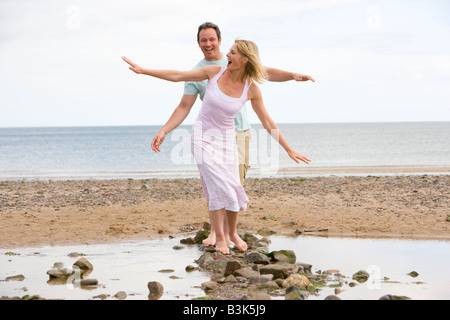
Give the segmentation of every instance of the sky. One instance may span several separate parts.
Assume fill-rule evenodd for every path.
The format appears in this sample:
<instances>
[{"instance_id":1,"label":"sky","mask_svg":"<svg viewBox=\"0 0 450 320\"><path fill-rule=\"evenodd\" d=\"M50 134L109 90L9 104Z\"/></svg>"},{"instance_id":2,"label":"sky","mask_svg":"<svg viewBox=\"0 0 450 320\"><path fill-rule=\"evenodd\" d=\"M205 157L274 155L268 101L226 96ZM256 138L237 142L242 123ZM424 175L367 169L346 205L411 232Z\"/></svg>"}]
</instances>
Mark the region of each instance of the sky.
<instances>
[{"instance_id":1,"label":"sky","mask_svg":"<svg viewBox=\"0 0 450 320\"><path fill-rule=\"evenodd\" d=\"M174 83L132 73L120 56L126 56L145 68L189 70L203 57L196 41L197 27L206 20L216 23L222 31L222 52L226 54L236 38L251 40L258 44L262 63L266 66L313 76L316 82L265 83L260 85L266 108L276 123L377 122L450 121L450 2L446 0L197 0L186 1L119 0L0 0L0 127L91 126L164 125L183 96L183 83ZM201 102L199 98L184 124L192 124L200 110ZM252 123L260 122L248 102L246 106Z\"/></svg>"}]
</instances>

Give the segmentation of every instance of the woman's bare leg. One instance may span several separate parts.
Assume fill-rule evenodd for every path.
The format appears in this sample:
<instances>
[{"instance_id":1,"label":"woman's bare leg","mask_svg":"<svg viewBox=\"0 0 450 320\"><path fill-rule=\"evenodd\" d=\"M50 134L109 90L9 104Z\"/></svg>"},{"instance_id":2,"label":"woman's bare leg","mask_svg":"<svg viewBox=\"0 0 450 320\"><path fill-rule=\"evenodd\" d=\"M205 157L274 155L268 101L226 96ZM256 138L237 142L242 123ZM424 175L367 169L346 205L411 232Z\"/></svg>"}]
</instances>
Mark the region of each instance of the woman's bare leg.
<instances>
[{"instance_id":1,"label":"woman's bare leg","mask_svg":"<svg viewBox=\"0 0 450 320\"><path fill-rule=\"evenodd\" d=\"M211 214L211 228L214 228L215 232L215 239L216 237L215 245L216 251L218 251L224 254L229 254L229 249L226 240L224 232L224 227L223 229L225 218L226 213L225 209L219 209L221 210L212 211Z\"/></svg>"},{"instance_id":2,"label":"woman's bare leg","mask_svg":"<svg viewBox=\"0 0 450 320\"><path fill-rule=\"evenodd\" d=\"M209 212L211 227L210 233L208 237L202 241L202 242L205 247L208 246L214 246L216 242L216 232L214 227L212 223L212 219L211 212ZM224 223L223 227L225 239L228 246L231 246L231 242L229 234L229 229L227 215L225 215L224 218Z\"/></svg>"},{"instance_id":3,"label":"woman's bare leg","mask_svg":"<svg viewBox=\"0 0 450 320\"><path fill-rule=\"evenodd\" d=\"M209 211L209 215L210 219L211 227L210 233L208 237L202 241L202 242L205 247L210 246L214 246L216 241L216 238L215 229L212 222L212 215L211 211Z\"/></svg>"},{"instance_id":4,"label":"woman's bare leg","mask_svg":"<svg viewBox=\"0 0 450 320\"><path fill-rule=\"evenodd\" d=\"M238 250L241 250L246 251L248 248L247 243L243 240L241 239L237 233L237 222L238 212L226 211L228 220L229 232L229 234L230 240L234 242L235 246Z\"/></svg>"}]
</instances>

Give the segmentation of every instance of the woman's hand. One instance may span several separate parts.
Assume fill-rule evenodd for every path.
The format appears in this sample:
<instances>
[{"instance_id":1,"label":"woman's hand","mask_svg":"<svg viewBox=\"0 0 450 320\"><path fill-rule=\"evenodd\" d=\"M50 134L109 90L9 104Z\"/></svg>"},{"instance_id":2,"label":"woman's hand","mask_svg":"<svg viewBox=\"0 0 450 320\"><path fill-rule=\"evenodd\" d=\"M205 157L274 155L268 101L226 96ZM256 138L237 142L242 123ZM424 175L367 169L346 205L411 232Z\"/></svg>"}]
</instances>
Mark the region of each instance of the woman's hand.
<instances>
[{"instance_id":1,"label":"woman's hand","mask_svg":"<svg viewBox=\"0 0 450 320\"><path fill-rule=\"evenodd\" d=\"M164 132L163 131L159 131L157 135L153 138L151 145L152 150L156 152L160 152L160 145L163 143L166 136Z\"/></svg>"},{"instance_id":2,"label":"woman's hand","mask_svg":"<svg viewBox=\"0 0 450 320\"><path fill-rule=\"evenodd\" d=\"M315 81L311 76L299 74L294 74L293 76L294 80L298 82L303 81L310 81L315 82Z\"/></svg>"},{"instance_id":3,"label":"woman's hand","mask_svg":"<svg viewBox=\"0 0 450 320\"><path fill-rule=\"evenodd\" d=\"M129 69L138 74L142 74L143 72L143 68L142 68L133 62L129 59L123 56L122 55L122 59L130 65Z\"/></svg>"},{"instance_id":4,"label":"woman's hand","mask_svg":"<svg viewBox=\"0 0 450 320\"><path fill-rule=\"evenodd\" d=\"M293 150L292 150L288 152L288 155L297 163L299 163L299 160L305 162L307 164L308 164L312 161L309 158L303 155L298 153Z\"/></svg>"}]
</instances>

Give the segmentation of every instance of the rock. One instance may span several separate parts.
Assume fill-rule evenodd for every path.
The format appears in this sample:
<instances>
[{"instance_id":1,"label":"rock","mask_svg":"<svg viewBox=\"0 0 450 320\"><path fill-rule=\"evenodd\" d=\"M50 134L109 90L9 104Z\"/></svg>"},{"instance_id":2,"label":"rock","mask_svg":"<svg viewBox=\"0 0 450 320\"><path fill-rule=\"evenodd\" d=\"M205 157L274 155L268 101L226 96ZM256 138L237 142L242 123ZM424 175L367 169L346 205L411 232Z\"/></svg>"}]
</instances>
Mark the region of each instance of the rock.
<instances>
[{"instance_id":1,"label":"rock","mask_svg":"<svg viewBox=\"0 0 450 320\"><path fill-rule=\"evenodd\" d=\"M291 291L285 295L285 300L305 300L305 296L299 291Z\"/></svg>"},{"instance_id":2,"label":"rock","mask_svg":"<svg viewBox=\"0 0 450 320\"><path fill-rule=\"evenodd\" d=\"M291 250L281 250L279 251L272 251L269 255L272 259L272 260L277 262L294 264L296 261L296 257L295 253Z\"/></svg>"},{"instance_id":3,"label":"rock","mask_svg":"<svg viewBox=\"0 0 450 320\"><path fill-rule=\"evenodd\" d=\"M406 296L399 296L387 294L388 295L385 295L379 298L379 300L409 300L412 299Z\"/></svg>"},{"instance_id":4,"label":"rock","mask_svg":"<svg viewBox=\"0 0 450 320\"><path fill-rule=\"evenodd\" d=\"M311 274L312 272L311 270L312 266L311 264L301 263L296 263L296 264L298 267L297 271L298 273L307 274Z\"/></svg>"},{"instance_id":5,"label":"rock","mask_svg":"<svg viewBox=\"0 0 450 320\"><path fill-rule=\"evenodd\" d=\"M369 276L368 272L364 271L365 270L361 270L354 274L353 273L352 279L358 281L359 283L363 283L367 281L369 277Z\"/></svg>"},{"instance_id":6,"label":"rock","mask_svg":"<svg viewBox=\"0 0 450 320\"><path fill-rule=\"evenodd\" d=\"M244 260L247 262L258 264L262 264L266 265L270 263L270 259L265 255L258 252L250 252L246 254L245 253Z\"/></svg>"},{"instance_id":7,"label":"rock","mask_svg":"<svg viewBox=\"0 0 450 320\"><path fill-rule=\"evenodd\" d=\"M323 300L341 300L340 298L335 295L330 295L324 298L326 299Z\"/></svg>"},{"instance_id":8,"label":"rock","mask_svg":"<svg viewBox=\"0 0 450 320\"><path fill-rule=\"evenodd\" d=\"M50 278L59 278L66 279L78 273L78 278L81 278L81 275L84 273L78 268L58 268L56 269L52 269L46 272L50 276Z\"/></svg>"},{"instance_id":9,"label":"rock","mask_svg":"<svg viewBox=\"0 0 450 320\"><path fill-rule=\"evenodd\" d=\"M235 260L232 260L228 261L225 267L224 277L225 275L225 277L232 274L237 270L241 268L241 265L239 261Z\"/></svg>"},{"instance_id":10,"label":"rock","mask_svg":"<svg viewBox=\"0 0 450 320\"><path fill-rule=\"evenodd\" d=\"M122 291L117 292L114 296L116 298L122 300L127 298L127 296L126 292Z\"/></svg>"},{"instance_id":11,"label":"rock","mask_svg":"<svg viewBox=\"0 0 450 320\"><path fill-rule=\"evenodd\" d=\"M93 271L93 266L88 260L83 257L82 257L73 264L73 266L75 266L81 269L84 273L88 273Z\"/></svg>"},{"instance_id":12,"label":"rock","mask_svg":"<svg viewBox=\"0 0 450 320\"><path fill-rule=\"evenodd\" d=\"M260 275L260 273L259 272L254 270L249 267L245 267L247 268L241 268L235 271L234 271L233 275L236 277L240 276L245 278L248 279L251 277L259 277Z\"/></svg>"},{"instance_id":13,"label":"rock","mask_svg":"<svg viewBox=\"0 0 450 320\"><path fill-rule=\"evenodd\" d=\"M11 276L7 277L4 281L8 282L11 281L23 281L25 279L24 275L20 274L20 275Z\"/></svg>"},{"instance_id":14,"label":"rock","mask_svg":"<svg viewBox=\"0 0 450 320\"><path fill-rule=\"evenodd\" d=\"M306 276L298 274L290 274L283 282L282 287L296 286L300 289L305 289L309 286L312 285L308 278Z\"/></svg>"},{"instance_id":15,"label":"rock","mask_svg":"<svg viewBox=\"0 0 450 320\"><path fill-rule=\"evenodd\" d=\"M414 278L418 276L419 274L415 271L413 271L407 274L408 275Z\"/></svg>"},{"instance_id":16,"label":"rock","mask_svg":"<svg viewBox=\"0 0 450 320\"><path fill-rule=\"evenodd\" d=\"M162 284L156 281L150 281L152 282L148 282L147 286L149 290L149 297L148 295L149 300L157 300L163 295L164 291Z\"/></svg>"},{"instance_id":17,"label":"rock","mask_svg":"<svg viewBox=\"0 0 450 320\"><path fill-rule=\"evenodd\" d=\"M251 292L248 294L243 296L241 300L271 300L271 298L269 294L260 292Z\"/></svg>"},{"instance_id":18,"label":"rock","mask_svg":"<svg viewBox=\"0 0 450 320\"><path fill-rule=\"evenodd\" d=\"M204 230L199 230L194 238L194 242L197 244L202 244L202 241L208 237L210 233L209 231Z\"/></svg>"},{"instance_id":19,"label":"rock","mask_svg":"<svg viewBox=\"0 0 450 320\"><path fill-rule=\"evenodd\" d=\"M102 294L92 297L95 299L99 299L104 300L106 299L111 295L107 294Z\"/></svg>"},{"instance_id":20,"label":"rock","mask_svg":"<svg viewBox=\"0 0 450 320\"><path fill-rule=\"evenodd\" d=\"M157 272L162 273L171 273L175 271L172 269L162 269Z\"/></svg>"},{"instance_id":21,"label":"rock","mask_svg":"<svg viewBox=\"0 0 450 320\"><path fill-rule=\"evenodd\" d=\"M269 236L275 233L276 233L276 232L272 230L267 227L264 227L262 228L257 231L258 233L259 234L263 236Z\"/></svg>"},{"instance_id":22,"label":"rock","mask_svg":"<svg viewBox=\"0 0 450 320\"><path fill-rule=\"evenodd\" d=\"M207 291L208 291L217 289L218 285L217 282L213 281L208 281L201 284L202 289L206 292Z\"/></svg>"},{"instance_id":23,"label":"rock","mask_svg":"<svg viewBox=\"0 0 450 320\"><path fill-rule=\"evenodd\" d=\"M249 246L252 245L258 241L258 238L255 236L249 233L245 233L242 238Z\"/></svg>"},{"instance_id":24,"label":"rock","mask_svg":"<svg viewBox=\"0 0 450 320\"><path fill-rule=\"evenodd\" d=\"M230 275L226 277L223 281L225 283L236 283L237 281L235 277L231 274Z\"/></svg>"},{"instance_id":25,"label":"rock","mask_svg":"<svg viewBox=\"0 0 450 320\"><path fill-rule=\"evenodd\" d=\"M284 265L268 265L260 268L260 271L259 269L260 274L272 274L274 279L279 279L277 278L283 279L287 278L289 275L288 269L289 270L288 266Z\"/></svg>"},{"instance_id":26,"label":"rock","mask_svg":"<svg viewBox=\"0 0 450 320\"><path fill-rule=\"evenodd\" d=\"M96 279L76 279L78 280L74 280L74 282L73 282L75 286L81 286L79 287L90 286L94 286L98 285L98 280Z\"/></svg>"},{"instance_id":27,"label":"rock","mask_svg":"<svg viewBox=\"0 0 450 320\"><path fill-rule=\"evenodd\" d=\"M176 245L171 248L174 250L180 250L185 248L185 247L180 245Z\"/></svg>"},{"instance_id":28,"label":"rock","mask_svg":"<svg viewBox=\"0 0 450 320\"><path fill-rule=\"evenodd\" d=\"M186 244L191 245L195 244L195 240L191 237L189 237L187 238L181 239L180 242L182 244Z\"/></svg>"},{"instance_id":29,"label":"rock","mask_svg":"<svg viewBox=\"0 0 450 320\"><path fill-rule=\"evenodd\" d=\"M185 271L190 272L194 271L196 268L194 266L190 265L188 265L187 267L186 265Z\"/></svg>"},{"instance_id":30,"label":"rock","mask_svg":"<svg viewBox=\"0 0 450 320\"><path fill-rule=\"evenodd\" d=\"M201 267L202 267L211 263L215 261L214 260L212 253L208 252L205 252L197 261L196 259L196 263Z\"/></svg>"}]
</instances>

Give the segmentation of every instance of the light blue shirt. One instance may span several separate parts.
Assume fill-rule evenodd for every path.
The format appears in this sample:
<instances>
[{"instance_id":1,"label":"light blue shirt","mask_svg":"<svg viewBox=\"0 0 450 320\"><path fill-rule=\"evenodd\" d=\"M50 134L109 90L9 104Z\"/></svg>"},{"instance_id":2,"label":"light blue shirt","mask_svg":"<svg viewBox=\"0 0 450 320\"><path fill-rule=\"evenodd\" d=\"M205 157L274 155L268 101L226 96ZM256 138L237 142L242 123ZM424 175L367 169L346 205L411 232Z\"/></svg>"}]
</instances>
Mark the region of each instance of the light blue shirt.
<instances>
[{"instance_id":1,"label":"light blue shirt","mask_svg":"<svg viewBox=\"0 0 450 320\"><path fill-rule=\"evenodd\" d=\"M201 100L203 101L205 93L207 84L207 80L196 82L186 82L184 88L184 94L189 95L199 95ZM236 115L234 120L235 122L235 131L243 131L251 129L251 126L248 119L247 109L245 104ZM221 59L217 61L209 61L202 59L192 70L199 69L203 67L212 65L225 66L229 63L226 55L223 54Z\"/></svg>"}]
</instances>

